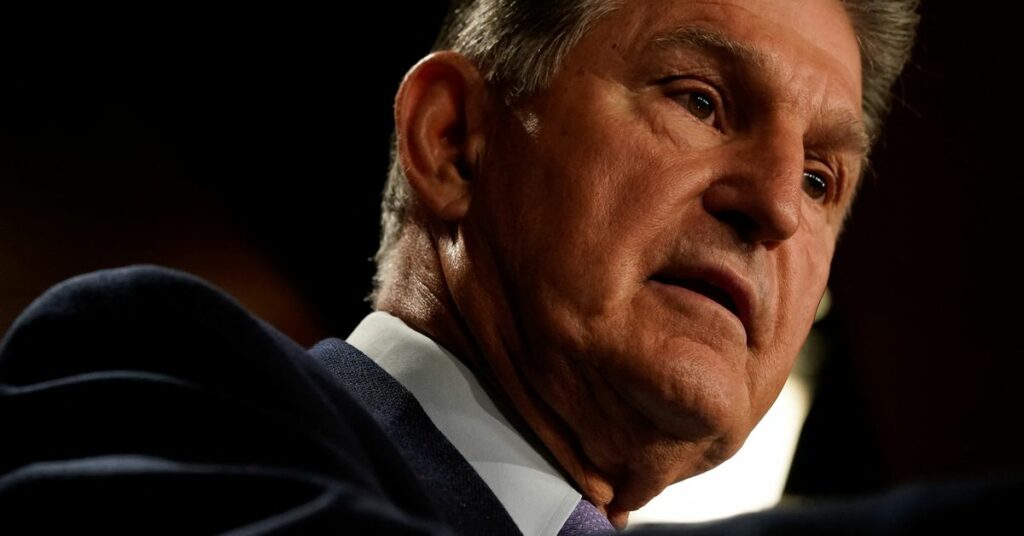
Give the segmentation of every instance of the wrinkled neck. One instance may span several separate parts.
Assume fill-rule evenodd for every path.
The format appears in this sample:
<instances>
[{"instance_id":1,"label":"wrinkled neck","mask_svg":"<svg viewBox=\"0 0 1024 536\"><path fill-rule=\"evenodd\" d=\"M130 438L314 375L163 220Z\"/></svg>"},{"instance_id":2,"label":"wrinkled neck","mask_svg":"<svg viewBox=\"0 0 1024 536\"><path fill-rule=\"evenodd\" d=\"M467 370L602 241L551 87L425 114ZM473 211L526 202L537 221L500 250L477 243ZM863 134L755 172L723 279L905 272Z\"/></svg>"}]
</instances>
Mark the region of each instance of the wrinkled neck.
<instances>
[{"instance_id":1,"label":"wrinkled neck","mask_svg":"<svg viewBox=\"0 0 1024 536\"><path fill-rule=\"evenodd\" d=\"M379 292L375 308L398 317L412 328L428 336L460 359L473 373L499 409L528 442L566 476L574 486L619 528L625 527L628 511L608 511L614 497L613 484L586 459L573 431L536 392L520 369L524 346L518 324L505 296L496 267L478 259L467 259L458 238L441 237L420 228L406 231L400 242L393 273ZM483 254L482 259L494 258Z\"/></svg>"}]
</instances>

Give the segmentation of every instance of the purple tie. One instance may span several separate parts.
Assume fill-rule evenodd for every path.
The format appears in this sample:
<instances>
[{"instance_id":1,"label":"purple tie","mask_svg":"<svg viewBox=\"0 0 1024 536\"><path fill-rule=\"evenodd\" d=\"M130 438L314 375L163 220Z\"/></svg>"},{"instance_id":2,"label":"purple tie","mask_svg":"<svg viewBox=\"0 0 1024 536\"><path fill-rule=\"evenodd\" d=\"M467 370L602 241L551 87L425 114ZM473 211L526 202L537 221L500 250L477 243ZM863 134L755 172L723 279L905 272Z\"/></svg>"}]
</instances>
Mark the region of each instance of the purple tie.
<instances>
[{"instance_id":1,"label":"purple tie","mask_svg":"<svg viewBox=\"0 0 1024 536\"><path fill-rule=\"evenodd\" d=\"M609 534L615 534L616 531L607 518L597 510L595 506L586 499L581 499L563 526L558 533L558 536L589 536Z\"/></svg>"}]
</instances>

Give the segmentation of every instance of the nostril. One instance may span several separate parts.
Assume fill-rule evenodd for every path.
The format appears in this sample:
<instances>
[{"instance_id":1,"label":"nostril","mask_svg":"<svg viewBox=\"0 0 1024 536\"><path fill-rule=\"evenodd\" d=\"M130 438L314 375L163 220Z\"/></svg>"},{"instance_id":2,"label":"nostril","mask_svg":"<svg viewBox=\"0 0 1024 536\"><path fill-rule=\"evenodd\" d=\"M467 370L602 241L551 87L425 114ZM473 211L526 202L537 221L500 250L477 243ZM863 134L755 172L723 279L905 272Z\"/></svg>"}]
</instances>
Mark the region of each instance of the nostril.
<instances>
[{"instance_id":1,"label":"nostril","mask_svg":"<svg viewBox=\"0 0 1024 536\"><path fill-rule=\"evenodd\" d=\"M718 220L728 225L733 228L745 239L750 239L758 230L760 226L756 220L744 212L736 210L721 210L712 214Z\"/></svg>"}]
</instances>

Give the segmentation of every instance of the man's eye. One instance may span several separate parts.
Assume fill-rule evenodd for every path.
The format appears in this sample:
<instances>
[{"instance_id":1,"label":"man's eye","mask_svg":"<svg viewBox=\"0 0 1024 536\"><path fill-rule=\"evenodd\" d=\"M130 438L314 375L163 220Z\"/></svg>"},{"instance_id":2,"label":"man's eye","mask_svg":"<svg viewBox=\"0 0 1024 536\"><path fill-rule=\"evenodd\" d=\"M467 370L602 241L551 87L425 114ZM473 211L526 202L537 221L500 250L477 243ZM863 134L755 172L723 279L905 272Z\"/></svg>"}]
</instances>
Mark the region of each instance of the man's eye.
<instances>
[{"instance_id":1,"label":"man's eye","mask_svg":"<svg viewBox=\"0 0 1024 536\"><path fill-rule=\"evenodd\" d=\"M824 174L813 171L806 171L803 173L804 183L804 190L812 199L821 200L827 196L828 192L828 180Z\"/></svg>"},{"instance_id":2,"label":"man's eye","mask_svg":"<svg viewBox=\"0 0 1024 536\"><path fill-rule=\"evenodd\" d=\"M679 95L678 99L689 112L697 118L706 123L713 124L715 120L715 104L713 98L705 92L694 91Z\"/></svg>"}]
</instances>

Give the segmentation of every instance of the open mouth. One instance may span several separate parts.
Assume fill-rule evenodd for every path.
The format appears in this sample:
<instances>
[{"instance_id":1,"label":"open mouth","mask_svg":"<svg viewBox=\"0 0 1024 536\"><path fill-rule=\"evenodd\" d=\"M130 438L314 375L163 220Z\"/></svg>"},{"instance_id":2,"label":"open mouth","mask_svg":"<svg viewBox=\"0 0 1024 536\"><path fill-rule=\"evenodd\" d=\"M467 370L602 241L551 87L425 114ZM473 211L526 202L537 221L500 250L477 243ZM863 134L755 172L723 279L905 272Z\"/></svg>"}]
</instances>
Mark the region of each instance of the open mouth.
<instances>
[{"instance_id":1,"label":"open mouth","mask_svg":"<svg viewBox=\"0 0 1024 536\"><path fill-rule=\"evenodd\" d=\"M656 276L651 279L663 284L681 287L703 295L720 304L738 317L740 316L739 309L735 301L730 294L721 288L713 284L701 279L689 278L675 278L660 276Z\"/></svg>"}]
</instances>

